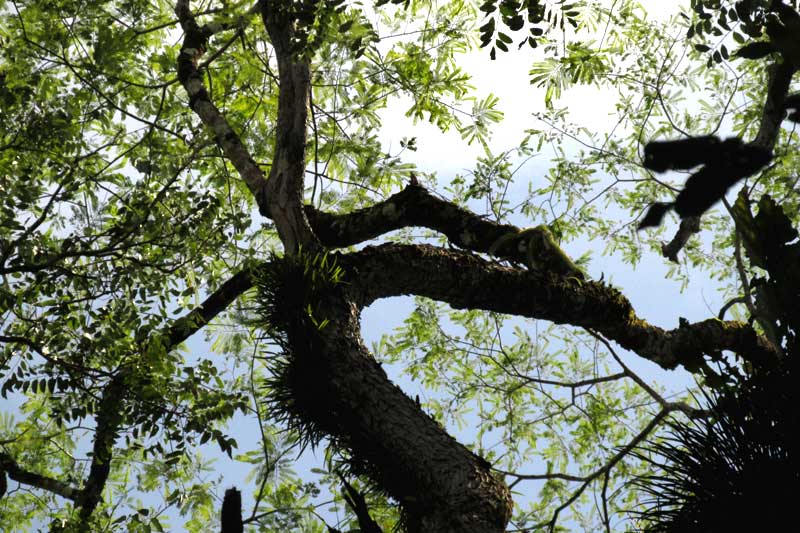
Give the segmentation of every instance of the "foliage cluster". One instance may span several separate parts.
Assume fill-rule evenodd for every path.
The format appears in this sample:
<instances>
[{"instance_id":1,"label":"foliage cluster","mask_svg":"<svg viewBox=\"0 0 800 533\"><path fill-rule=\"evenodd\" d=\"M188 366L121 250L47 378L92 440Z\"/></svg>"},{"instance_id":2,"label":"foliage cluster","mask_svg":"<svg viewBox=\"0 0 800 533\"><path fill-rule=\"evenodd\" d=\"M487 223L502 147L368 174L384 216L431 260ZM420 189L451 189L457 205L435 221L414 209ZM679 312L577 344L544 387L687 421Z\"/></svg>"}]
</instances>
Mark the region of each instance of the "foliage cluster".
<instances>
[{"instance_id":1,"label":"foliage cluster","mask_svg":"<svg viewBox=\"0 0 800 533\"><path fill-rule=\"evenodd\" d=\"M212 133L194 114L176 73L181 29L172 3L161 0L15 0L0 2L0 388L4 403L0 426L0 525L127 531L214 530L221 494L229 484L226 455L253 469L243 493L248 527L258 531L329 531L358 525L357 518L339 494L342 455L325 427L307 425L308 413L325 411L326 364L313 349L334 318L319 312L319 298L344 285L332 254L306 248L298 255L282 255L275 223L259 217L255 199ZM677 196L683 175L654 176L643 164L644 146L653 139L722 134L749 140L760 137L770 81L778 67L799 63L794 2L694 0L680 16L656 19L635 1L380 0L373 5L336 0L293 3L284 15L297 21L294 54L311 65L304 200L307 210L356 215L414 180L497 224L547 228L565 250L590 249L579 263L590 279L602 253L621 259L618 278L642 265L665 273L682 290L700 277L719 290L719 319L740 319L785 353L796 353L798 274L798 137L792 126L775 128L769 167L737 183L738 198L696 221L701 233L682 243L679 261L657 260L675 219L645 233L634 230L649 204ZM703 413L684 390L667 390L595 332L476 309L455 309L419 296L401 326L374 343L374 356L408 387L419 386L418 406L504 478L517 500L510 528L609 531L642 525L627 513L640 507L643 495L628 483L634 477L661 481L648 456L627 453L649 436L671 477L656 496L688 489L703 507L720 493L698 488L716 462L739 458L737 448L756 444L760 462L797 426L762 390L792 391L783 377L747 395L719 392L717 422L682 423ZM208 94L259 169L269 173L275 153L280 77L274 48L258 18L259 2L205 0L190 6L211 37L196 65ZM531 55L530 83L543 102L516 148L492 148L491 128L523 105L476 92L459 54L481 48L492 60L515 44ZM410 131L379 132L386 106L399 100L414 123L426 122L482 150L472 170L446 177L410 162L433 143ZM581 122L573 90L587 88L614 98L615 114L602 132ZM398 512L382 491L368 492L369 511L382 526L397 523ZM296 452L306 442L327 446L326 461L310 472L296 465ZM442 235L405 228L379 240L444 243ZM752 367L716 352L722 375L744 379ZM709 454L703 463L671 443L713 445L731 455ZM750 427L767 432L764 443L743 440L736 432ZM661 424L671 418L677 437L658 443ZM495 266L497 249L464 251ZM547 153L550 161L536 176L525 163ZM202 330L209 344L189 337ZM620 328L644 323L635 316Z\"/></svg>"}]
</instances>

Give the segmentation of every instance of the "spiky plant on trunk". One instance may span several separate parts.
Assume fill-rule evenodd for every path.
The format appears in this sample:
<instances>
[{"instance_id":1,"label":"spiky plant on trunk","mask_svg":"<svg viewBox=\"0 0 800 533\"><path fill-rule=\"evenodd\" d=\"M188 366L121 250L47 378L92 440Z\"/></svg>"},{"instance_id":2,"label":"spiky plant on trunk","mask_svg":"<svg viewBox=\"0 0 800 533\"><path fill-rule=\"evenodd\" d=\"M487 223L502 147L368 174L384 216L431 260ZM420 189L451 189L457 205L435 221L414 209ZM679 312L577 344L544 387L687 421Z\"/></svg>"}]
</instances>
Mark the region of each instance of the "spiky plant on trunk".
<instances>
[{"instance_id":1,"label":"spiky plant on trunk","mask_svg":"<svg viewBox=\"0 0 800 533\"><path fill-rule=\"evenodd\" d=\"M745 384L706 396L711 416L705 419L671 423L668 435L662 440L652 442L637 454L656 468L655 474L639 478L634 482L646 495L645 510L635 512L648 532L720 533L738 531L786 531L787 524L796 524L796 504L800 495L800 455L798 451L800 408L798 404L796 363L790 361L769 374L751 379Z\"/></svg>"}]
</instances>

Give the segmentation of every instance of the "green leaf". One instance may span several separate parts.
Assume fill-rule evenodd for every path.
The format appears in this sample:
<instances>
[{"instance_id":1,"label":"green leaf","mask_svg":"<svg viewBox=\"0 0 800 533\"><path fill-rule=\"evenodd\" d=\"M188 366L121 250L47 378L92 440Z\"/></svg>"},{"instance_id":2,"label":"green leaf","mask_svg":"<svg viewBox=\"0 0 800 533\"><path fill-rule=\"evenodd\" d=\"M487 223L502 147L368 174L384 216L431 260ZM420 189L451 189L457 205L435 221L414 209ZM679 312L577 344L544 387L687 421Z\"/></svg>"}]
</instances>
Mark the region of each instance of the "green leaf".
<instances>
[{"instance_id":1,"label":"green leaf","mask_svg":"<svg viewBox=\"0 0 800 533\"><path fill-rule=\"evenodd\" d=\"M524 18L520 15L516 15L504 21L511 31L517 31L522 28L524 24Z\"/></svg>"}]
</instances>

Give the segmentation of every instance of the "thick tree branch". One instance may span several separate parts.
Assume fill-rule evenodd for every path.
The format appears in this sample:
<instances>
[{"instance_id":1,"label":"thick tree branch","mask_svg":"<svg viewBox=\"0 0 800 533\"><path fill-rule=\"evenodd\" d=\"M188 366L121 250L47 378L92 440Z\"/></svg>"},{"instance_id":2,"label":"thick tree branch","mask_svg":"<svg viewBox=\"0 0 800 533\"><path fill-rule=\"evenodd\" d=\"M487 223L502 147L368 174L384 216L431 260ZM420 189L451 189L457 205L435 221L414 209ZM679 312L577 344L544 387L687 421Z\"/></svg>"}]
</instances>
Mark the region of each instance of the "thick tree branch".
<instances>
[{"instance_id":1,"label":"thick tree branch","mask_svg":"<svg viewBox=\"0 0 800 533\"><path fill-rule=\"evenodd\" d=\"M637 317L631 304L619 291L602 283L588 282L506 267L487 262L475 256L425 245L388 245L364 248L361 252L342 257L342 262L352 273L353 283L360 292L360 305L367 305L377 299L392 296L415 294L446 302L456 308L474 308L540 319L592 329L622 346L668 369L681 365L692 372L705 367L704 356L717 354L721 350L731 350L755 365L772 366L779 357L771 343L760 336L747 324L710 319L692 324L682 322L677 329L666 330L652 325Z\"/></svg>"},{"instance_id":2,"label":"thick tree branch","mask_svg":"<svg viewBox=\"0 0 800 533\"><path fill-rule=\"evenodd\" d=\"M227 120L212 101L205 87L202 75L197 66L199 60L205 51L208 40L213 31L207 27L201 27L196 21L189 8L189 0L177 0L175 11L184 32L184 38L178 60L178 78L189 96L189 105L209 129L214 133L217 143L239 173L258 204L260 213L265 216L270 216L266 196L266 177Z\"/></svg>"},{"instance_id":3,"label":"thick tree branch","mask_svg":"<svg viewBox=\"0 0 800 533\"><path fill-rule=\"evenodd\" d=\"M104 389L96 419L96 423L90 471L76 504L80 509L79 516L81 527L86 527L94 511L102 498L102 492L109 475L114 446L123 417L122 411L126 394L125 373L121 372L112 378Z\"/></svg>"},{"instance_id":4,"label":"thick tree branch","mask_svg":"<svg viewBox=\"0 0 800 533\"><path fill-rule=\"evenodd\" d=\"M769 150L773 150L777 140L781 125L786 115L786 110L784 106L784 102L789 90L792 79L797 70L796 66L789 62L771 64L768 68L768 88L766 97L763 107L758 132L753 143L758 146Z\"/></svg>"},{"instance_id":5,"label":"thick tree branch","mask_svg":"<svg viewBox=\"0 0 800 533\"><path fill-rule=\"evenodd\" d=\"M302 198L305 163L307 102L310 89L310 73L308 63L294 48L294 25L291 1L262 1L257 5L277 55L280 81L276 144L269 179L267 179L227 120L211 100L197 65L214 30L208 26L200 26L191 12L188 0L177 0L175 11L185 35L178 61L178 78L189 96L189 105L214 133L218 144L242 177L257 203L261 214L273 219L286 251L293 255L301 245L316 247L317 242L302 211Z\"/></svg>"},{"instance_id":6,"label":"thick tree branch","mask_svg":"<svg viewBox=\"0 0 800 533\"><path fill-rule=\"evenodd\" d=\"M411 226L427 227L439 231L448 237L452 243L464 248L479 251L487 251L492 242L509 231L516 230L513 226L495 224L449 202L440 199L432 195L424 188L418 185L411 185L383 201L369 207L342 214L331 214L321 211L310 205L305 206L306 213L313 228L323 245L330 247L345 247L371 240L391 231Z\"/></svg>"},{"instance_id":7,"label":"thick tree branch","mask_svg":"<svg viewBox=\"0 0 800 533\"><path fill-rule=\"evenodd\" d=\"M335 445L349 450L351 470L357 473L367 475L399 502L404 514L406 531L413 532L460 533L466 531L484 533L503 532L512 512L510 495L503 481L491 473L489 464L452 438L440 424L423 412L416 403L392 383L361 341L359 326L360 309L349 295L330 294L315 304L315 312L329 320L324 328L315 332L305 327L288 327L288 345L291 349L285 380L291 390L291 403L285 406L317 430L328 434ZM343 290L349 293L349 284Z\"/></svg>"},{"instance_id":8,"label":"thick tree branch","mask_svg":"<svg viewBox=\"0 0 800 533\"><path fill-rule=\"evenodd\" d=\"M252 276L248 268L239 272L225 282L215 291L211 294L196 308L187 314L177 319L166 331L166 349L170 350L185 340L204 326L217 315L228 307L232 302L253 285Z\"/></svg>"},{"instance_id":9,"label":"thick tree branch","mask_svg":"<svg viewBox=\"0 0 800 533\"><path fill-rule=\"evenodd\" d=\"M0 452L0 475L7 474L9 478L19 483L39 488L54 493L67 499L75 501L79 498L81 491L67 483L52 478L28 471L20 467L13 459L10 455Z\"/></svg>"},{"instance_id":10,"label":"thick tree branch","mask_svg":"<svg viewBox=\"0 0 800 533\"><path fill-rule=\"evenodd\" d=\"M307 128L306 124L310 91L310 71L308 61L302 53L295 29L295 15L292 11L297 6L290 0L260 0L259 5L263 22L275 50L278 66L280 87L279 91L275 149L266 191L269 203L270 215L274 221L285 250L290 254L295 253L300 245L316 247L318 242L309 225L302 207L306 158Z\"/></svg>"},{"instance_id":11,"label":"thick tree branch","mask_svg":"<svg viewBox=\"0 0 800 533\"><path fill-rule=\"evenodd\" d=\"M577 277L583 280L584 275L567 259L543 244L542 239L526 239L523 230L512 225L495 223L454 204L436 197L420 186L411 184L400 192L373 206L346 214L334 215L317 210L310 205L305 207L310 222L315 233L324 245L330 247L342 247L354 245L377 237L393 230L411 226L419 226L435 230L445 235L452 244L467 250L491 254L497 257L526 265L529 261L529 253L540 258L547 257L546 268L556 274ZM516 235L520 238L507 238Z\"/></svg>"}]
</instances>

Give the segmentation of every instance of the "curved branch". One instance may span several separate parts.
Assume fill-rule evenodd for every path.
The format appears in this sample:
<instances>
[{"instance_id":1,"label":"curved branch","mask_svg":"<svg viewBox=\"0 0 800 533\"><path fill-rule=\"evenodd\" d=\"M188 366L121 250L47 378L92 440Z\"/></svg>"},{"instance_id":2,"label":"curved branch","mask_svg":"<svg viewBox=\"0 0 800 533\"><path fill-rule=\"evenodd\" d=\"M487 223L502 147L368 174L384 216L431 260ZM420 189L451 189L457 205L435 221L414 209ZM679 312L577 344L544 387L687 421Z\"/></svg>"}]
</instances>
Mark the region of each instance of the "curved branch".
<instances>
[{"instance_id":1,"label":"curved branch","mask_svg":"<svg viewBox=\"0 0 800 533\"><path fill-rule=\"evenodd\" d=\"M314 312L330 321L321 329L291 326L286 333L291 353L281 379L290 392L291 401L276 408L291 417L302 417L303 423L313 425L314 431L326 434L336 446L349 450L351 473L367 475L401 505L407 531L434 531L442 533L477 531L488 533L504 531L511 514L511 496L502 480L492 475L490 465L450 436L440 424L421 410L417 403L390 381L385 372L363 344L360 331L358 302L351 300L349 281L342 293L328 294L317 302ZM289 316L295 311L281 310L281 316Z\"/></svg>"},{"instance_id":2,"label":"curved branch","mask_svg":"<svg viewBox=\"0 0 800 533\"><path fill-rule=\"evenodd\" d=\"M309 205L305 206L306 213L313 229L323 245L330 247L345 247L360 243L397 229L412 226L426 227L444 234L452 244L467 250L488 254L517 263L528 264L529 254L539 257L547 256L551 259L545 263L557 274L568 275L583 279L583 274L567 259L559 261L557 255L539 239L529 239L523 243L507 236L520 235L525 231L512 225L493 222L453 203L438 198L419 185L411 184L403 190L385 200L367 208L340 215L335 215L320 211Z\"/></svg>"},{"instance_id":3,"label":"curved branch","mask_svg":"<svg viewBox=\"0 0 800 533\"><path fill-rule=\"evenodd\" d=\"M688 417L692 419L708 417L710 412L704 409L694 408L684 402L669 402L643 379L628 367L606 339L592 330L586 330L593 336L604 345L615 360L623 368L623 374L631 379L664 409L677 410L682 412Z\"/></svg>"},{"instance_id":4,"label":"curved branch","mask_svg":"<svg viewBox=\"0 0 800 533\"><path fill-rule=\"evenodd\" d=\"M39 488L53 493L70 500L75 501L79 498L81 491L67 483L23 469L13 459L10 455L0 452L0 476L7 474L9 478L19 483Z\"/></svg>"},{"instance_id":5,"label":"curved branch","mask_svg":"<svg viewBox=\"0 0 800 533\"><path fill-rule=\"evenodd\" d=\"M446 302L456 308L475 308L533 318L593 329L609 339L666 369L673 369L679 365L696 372L705 366L704 355L713 356L721 350L732 350L755 365L773 366L779 357L771 343L760 336L747 324L710 319L691 324L682 320L678 328L667 330L654 326L639 318L627 298L614 288L599 282L587 282L493 264L467 253L445 250L431 246L385 244L342 257L342 263L352 270L354 289L360 291L361 305L367 305L379 298L415 294Z\"/></svg>"},{"instance_id":6,"label":"curved branch","mask_svg":"<svg viewBox=\"0 0 800 533\"><path fill-rule=\"evenodd\" d=\"M501 236L511 231L519 231L515 226L498 224L477 215L450 202L441 199L431 194L422 186L411 184L401 191L378 203L366 208L342 214L332 214L318 210L309 204L305 206L306 213L315 232L325 246L334 247L346 247L370 240L388 232L410 226L421 226L441 232L455 245L476 251L487 252L492 243Z\"/></svg>"}]
</instances>

